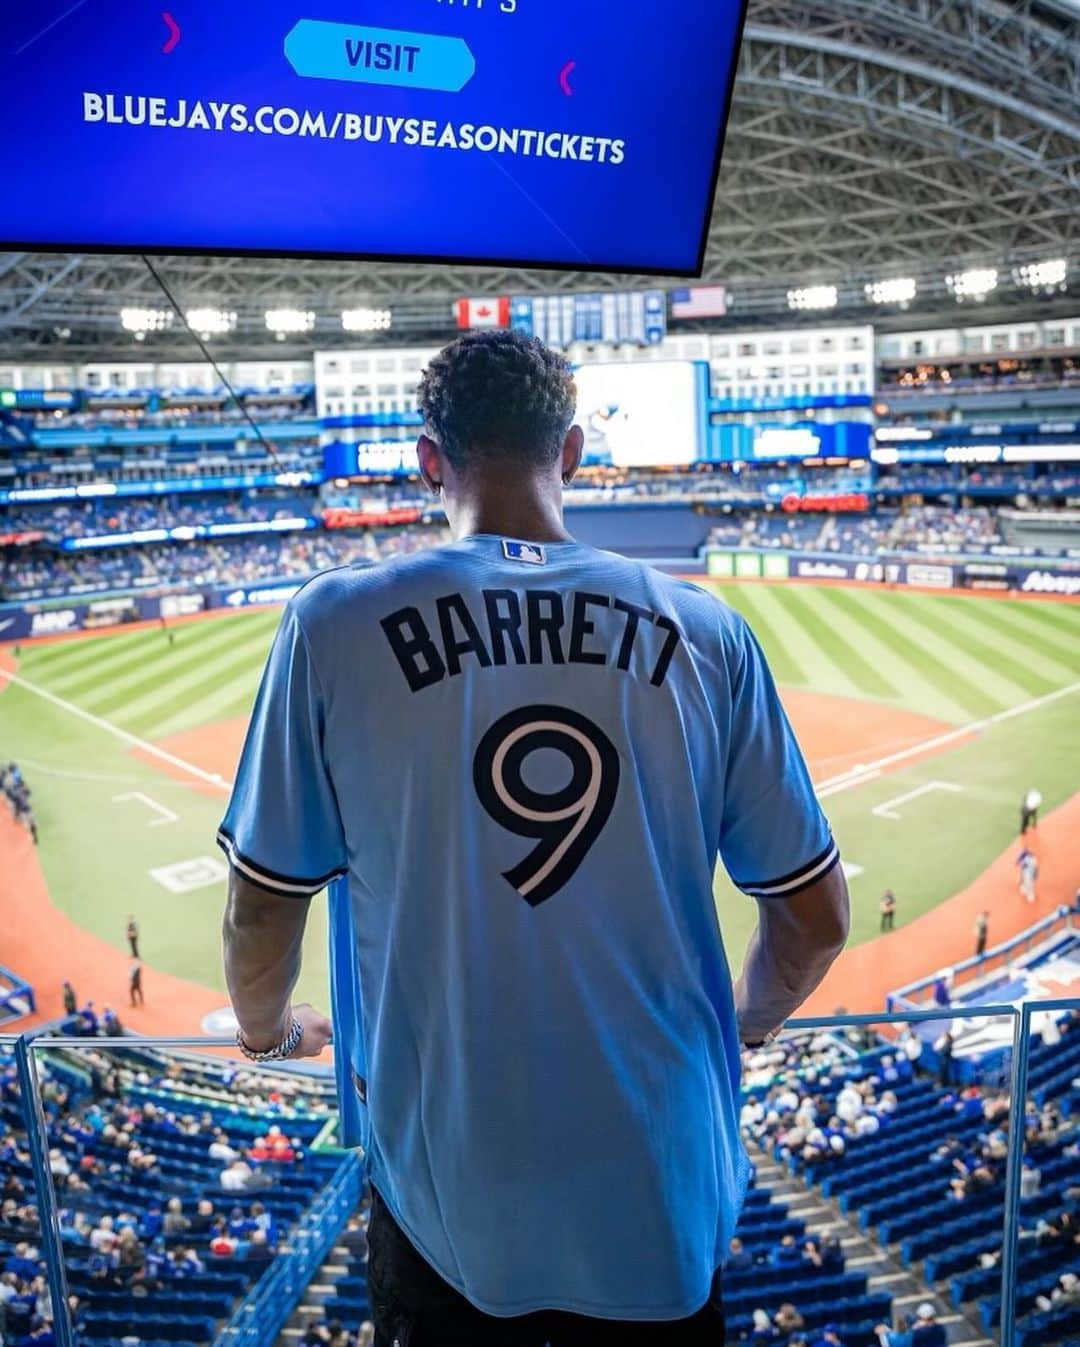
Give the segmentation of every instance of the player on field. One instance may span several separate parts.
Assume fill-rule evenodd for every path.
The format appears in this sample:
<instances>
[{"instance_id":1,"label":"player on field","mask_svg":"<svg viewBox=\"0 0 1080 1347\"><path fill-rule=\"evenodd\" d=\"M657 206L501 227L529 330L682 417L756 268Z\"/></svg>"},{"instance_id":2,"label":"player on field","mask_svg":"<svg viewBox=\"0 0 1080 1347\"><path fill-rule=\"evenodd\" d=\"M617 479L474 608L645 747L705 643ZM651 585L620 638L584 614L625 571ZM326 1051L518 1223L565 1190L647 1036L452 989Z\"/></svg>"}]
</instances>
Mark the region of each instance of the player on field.
<instances>
[{"instance_id":1,"label":"player on field","mask_svg":"<svg viewBox=\"0 0 1080 1347\"><path fill-rule=\"evenodd\" d=\"M330 1037L331 1023L309 1007L290 1005L310 898L331 881L333 1031L344 1137L363 1148L373 1190L368 1283L378 1347L711 1344L723 1340L721 1267L750 1172L738 1132L740 1042L761 1045L821 980L846 938L849 905L838 853L761 652L742 618L696 587L574 541L562 523L562 487L577 471L582 447L572 375L563 358L516 334L489 331L461 338L432 361L421 382L420 473L443 502L456 542L368 569L343 567L309 582L286 608L264 676L220 840L233 865L224 931L226 971L245 1051L271 1057L317 1055ZM731 982L711 886L718 855L761 914L740 979Z\"/></svg>"},{"instance_id":2,"label":"player on field","mask_svg":"<svg viewBox=\"0 0 1080 1347\"><path fill-rule=\"evenodd\" d=\"M1034 903L1036 899L1036 891L1035 886L1038 874L1038 859L1032 851L1025 847L1020 852L1015 863L1018 869L1018 882L1021 895L1030 903Z\"/></svg>"},{"instance_id":3,"label":"player on field","mask_svg":"<svg viewBox=\"0 0 1080 1347\"><path fill-rule=\"evenodd\" d=\"M1042 802L1042 795L1036 788L1031 788L1025 793L1021 805L1020 834L1024 835L1030 828L1038 828L1038 812Z\"/></svg>"}]
</instances>

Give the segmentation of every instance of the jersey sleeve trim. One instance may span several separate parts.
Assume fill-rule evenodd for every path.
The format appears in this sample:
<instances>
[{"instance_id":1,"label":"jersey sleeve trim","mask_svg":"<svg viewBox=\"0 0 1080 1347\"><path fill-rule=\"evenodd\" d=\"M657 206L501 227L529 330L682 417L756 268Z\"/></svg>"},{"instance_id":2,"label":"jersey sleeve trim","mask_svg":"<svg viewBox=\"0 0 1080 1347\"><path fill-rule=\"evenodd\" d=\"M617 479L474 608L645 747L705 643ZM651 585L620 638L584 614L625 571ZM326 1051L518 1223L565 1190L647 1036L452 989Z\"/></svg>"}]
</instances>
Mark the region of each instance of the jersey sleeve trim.
<instances>
[{"instance_id":1,"label":"jersey sleeve trim","mask_svg":"<svg viewBox=\"0 0 1080 1347\"><path fill-rule=\"evenodd\" d=\"M257 864L240 852L235 841L224 828L219 828L216 839L217 843L224 852L231 866L247 879L271 892L292 897L310 897L320 892L333 880L345 874L346 869L336 869L317 879L301 879L284 876Z\"/></svg>"},{"instance_id":2,"label":"jersey sleeve trim","mask_svg":"<svg viewBox=\"0 0 1080 1347\"><path fill-rule=\"evenodd\" d=\"M766 882L740 882L737 886L753 898L784 898L792 896L828 874L840 861L839 849L831 836L826 848L810 861L791 873Z\"/></svg>"}]
</instances>

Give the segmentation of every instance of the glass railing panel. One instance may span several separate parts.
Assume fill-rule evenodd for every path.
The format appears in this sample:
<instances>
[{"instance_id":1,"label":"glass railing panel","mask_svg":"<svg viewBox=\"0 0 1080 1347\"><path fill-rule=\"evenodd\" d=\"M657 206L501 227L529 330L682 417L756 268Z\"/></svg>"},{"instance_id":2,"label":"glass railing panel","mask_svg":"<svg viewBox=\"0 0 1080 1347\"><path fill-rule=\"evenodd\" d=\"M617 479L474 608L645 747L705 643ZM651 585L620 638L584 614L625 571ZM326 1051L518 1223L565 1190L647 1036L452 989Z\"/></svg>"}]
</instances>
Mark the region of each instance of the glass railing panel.
<instances>
[{"instance_id":1,"label":"glass railing panel","mask_svg":"<svg viewBox=\"0 0 1080 1347\"><path fill-rule=\"evenodd\" d=\"M723 1276L731 1342L765 1318L792 1332L838 1322L854 1342L881 1323L899 1329L926 1304L954 1341L999 1334L1003 1347L1027 1347L1068 1318L1060 1275L1075 1255L1073 1218L1080 1192L1076 1121L1080 1111L1080 1000L1022 1006L939 1006L874 1016L834 1016L793 1022L776 1044L745 1059L742 1124L754 1171L738 1235ZM0 1178L12 1187L4 1212L22 1225L4 1231L6 1257L27 1242L36 1318L54 1317L58 1345L121 1343L133 1324L141 1340L272 1347L286 1322L297 1341L309 1327L342 1328L361 1344L372 1337L366 1282L365 1211L358 1156L340 1149L332 1073L320 1063L253 1069L218 1039L0 1039L4 1088Z\"/></svg>"},{"instance_id":2,"label":"glass railing panel","mask_svg":"<svg viewBox=\"0 0 1080 1347\"><path fill-rule=\"evenodd\" d=\"M369 1333L363 1258L363 1207L358 1157L337 1144L337 1108L332 1073L327 1065L256 1068L204 1040L101 1039L42 1037L30 1049L44 1099L63 1081L71 1092L69 1113L47 1118L47 1146L60 1160L55 1179L58 1276L66 1282L72 1310L68 1324L55 1323L57 1343L117 1343L136 1334L141 1341L270 1347L289 1320L306 1328L341 1321L353 1334ZM307 1293L329 1275L328 1293Z\"/></svg>"}]
</instances>

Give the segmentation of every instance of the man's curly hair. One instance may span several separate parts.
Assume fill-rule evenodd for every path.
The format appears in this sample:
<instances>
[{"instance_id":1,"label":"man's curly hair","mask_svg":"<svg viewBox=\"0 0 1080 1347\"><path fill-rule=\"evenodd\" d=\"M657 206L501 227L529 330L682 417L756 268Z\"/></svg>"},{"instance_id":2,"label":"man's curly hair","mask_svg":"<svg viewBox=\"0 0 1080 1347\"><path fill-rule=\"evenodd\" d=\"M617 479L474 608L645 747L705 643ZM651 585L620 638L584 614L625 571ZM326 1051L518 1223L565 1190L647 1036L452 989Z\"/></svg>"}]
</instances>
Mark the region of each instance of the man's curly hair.
<instances>
[{"instance_id":1,"label":"man's curly hair","mask_svg":"<svg viewBox=\"0 0 1080 1347\"><path fill-rule=\"evenodd\" d=\"M418 393L425 431L442 449L456 471L465 472L475 466L506 461L526 467L550 467L558 458L575 413L577 394L569 362L537 340L507 330L472 332L457 339L432 359L421 377Z\"/></svg>"}]
</instances>

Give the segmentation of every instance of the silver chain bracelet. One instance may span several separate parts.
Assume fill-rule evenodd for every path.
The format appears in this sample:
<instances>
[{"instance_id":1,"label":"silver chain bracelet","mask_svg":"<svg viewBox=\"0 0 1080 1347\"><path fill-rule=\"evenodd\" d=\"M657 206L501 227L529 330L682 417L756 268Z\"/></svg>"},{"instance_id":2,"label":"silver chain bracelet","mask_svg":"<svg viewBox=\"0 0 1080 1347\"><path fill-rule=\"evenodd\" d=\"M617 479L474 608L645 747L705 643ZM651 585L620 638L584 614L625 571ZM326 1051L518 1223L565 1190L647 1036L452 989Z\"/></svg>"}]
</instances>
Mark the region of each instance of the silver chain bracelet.
<instances>
[{"instance_id":1,"label":"silver chain bracelet","mask_svg":"<svg viewBox=\"0 0 1080 1347\"><path fill-rule=\"evenodd\" d=\"M299 1045L303 1037L303 1027L300 1021L294 1016L289 1030L285 1036L276 1046L264 1051L253 1051L245 1041L242 1029L238 1028L236 1034L236 1044L244 1056L250 1061L263 1063L284 1060L290 1057Z\"/></svg>"}]
</instances>

